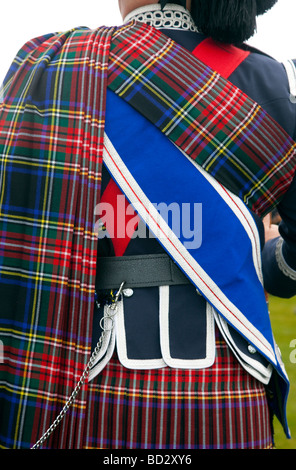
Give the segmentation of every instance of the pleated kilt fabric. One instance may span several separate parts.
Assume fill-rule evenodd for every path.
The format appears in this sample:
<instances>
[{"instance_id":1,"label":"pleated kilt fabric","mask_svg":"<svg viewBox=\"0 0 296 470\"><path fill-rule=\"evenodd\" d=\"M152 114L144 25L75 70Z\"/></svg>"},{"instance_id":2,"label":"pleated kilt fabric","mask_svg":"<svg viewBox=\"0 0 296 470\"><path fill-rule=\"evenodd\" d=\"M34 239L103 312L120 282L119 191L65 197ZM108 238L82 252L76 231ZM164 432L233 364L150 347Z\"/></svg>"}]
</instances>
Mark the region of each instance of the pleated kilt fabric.
<instances>
[{"instance_id":1,"label":"pleated kilt fabric","mask_svg":"<svg viewBox=\"0 0 296 470\"><path fill-rule=\"evenodd\" d=\"M131 96L146 97L146 89L169 82L170 86L159 106L167 104L170 114L163 107L162 132L173 130L168 137L182 149L187 146L187 137L205 152L213 142L212 176L219 175L224 167L227 175L233 175L239 166L241 151L245 158L237 177L244 176L250 135L254 136L254 148L263 147L259 158L253 150L248 158L250 175L244 188L242 199L261 215L276 205L287 190L295 172L296 144L254 103L242 95L236 114L232 106L236 90L223 81L222 86L227 113L217 122L215 108L221 110L219 87L211 97L218 74L197 62L185 50L146 25L131 23L120 28L74 29L64 33L50 34L30 41L19 51L0 91L0 154L3 173L0 202L1 261L0 272L1 321L0 328L5 360L0 369L1 405L0 448L29 448L49 427L67 400L85 367L90 354L92 315L95 285L97 246L95 209L100 201L100 197L107 85L121 96L132 105ZM262 387L247 385L250 379L238 368L236 376L227 362L205 372L183 372L164 369L148 373L126 371L113 359L101 376L90 387L90 403L86 399L88 392L84 388L71 413L45 444L47 448L118 447L207 447L232 446L241 441L241 446L269 446L268 431L258 431L268 420L258 408L264 396ZM226 130L231 123L234 141L225 136L220 144L209 139L207 123L198 134L203 137L200 147L196 142L192 124L196 122L195 81L200 90L204 81L210 93L199 113L201 119L211 116L213 128ZM178 53L188 76L194 79L189 88L183 74L177 80ZM251 117L244 126L236 126L244 108ZM130 76L142 93L127 93ZM228 158L231 148L239 150L237 159ZM243 413L244 400L248 406L248 419ZM204 165L206 160L192 156L197 163ZM201 67L201 81L196 82L197 70ZM223 392L230 382L234 392ZM223 356L223 347L217 357L217 365ZM240 418L241 424L234 425L235 417ZM236 387L243 383L248 392ZM225 155L216 166L218 156ZM144 67L147 56L151 61ZM156 102L152 93L151 104ZM190 109L194 114L188 119ZM223 428L224 417L228 421Z\"/></svg>"},{"instance_id":2,"label":"pleated kilt fabric","mask_svg":"<svg viewBox=\"0 0 296 470\"><path fill-rule=\"evenodd\" d=\"M264 385L249 375L240 365L218 332L216 346L216 360L212 367L201 370L189 370L173 369L168 367L151 370L135 370L127 369L120 364L116 352L102 373L89 384L88 408L86 417L88 421L86 441L86 448L91 449L269 449L273 447L272 428Z\"/></svg>"}]
</instances>

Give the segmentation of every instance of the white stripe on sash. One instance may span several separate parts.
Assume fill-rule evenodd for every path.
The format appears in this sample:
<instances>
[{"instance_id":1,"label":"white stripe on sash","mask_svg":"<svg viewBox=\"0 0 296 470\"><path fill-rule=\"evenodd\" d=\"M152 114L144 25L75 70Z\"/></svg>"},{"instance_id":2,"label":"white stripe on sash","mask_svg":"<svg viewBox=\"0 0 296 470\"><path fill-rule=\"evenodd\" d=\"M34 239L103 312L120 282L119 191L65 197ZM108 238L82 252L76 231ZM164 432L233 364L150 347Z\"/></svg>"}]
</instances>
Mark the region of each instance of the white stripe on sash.
<instances>
[{"instance_id":1,"label":"white stripe on sash","mask_svg":"<svg viewBox=\"0 0 296 470\"><path fill-rule=\"evenodd\" d=\"M180 241L161 216L153 204L144 193L124 163L106 134L105 133L104 154L104 162L115 180L136 211L180 268L191 280L196 287L219 313L228 321L266 357L274 364L278 365L274 352L273 347L265 337L225 295L196 261ZM236 215L241 222L252 243L252 250L254 263L258 277L262 283L260 252L260 246L258 232L254 221L248 210L240 199L229 192L190 160L194 166L210 183L217 192Z\"/></svg>"}]
</instances>

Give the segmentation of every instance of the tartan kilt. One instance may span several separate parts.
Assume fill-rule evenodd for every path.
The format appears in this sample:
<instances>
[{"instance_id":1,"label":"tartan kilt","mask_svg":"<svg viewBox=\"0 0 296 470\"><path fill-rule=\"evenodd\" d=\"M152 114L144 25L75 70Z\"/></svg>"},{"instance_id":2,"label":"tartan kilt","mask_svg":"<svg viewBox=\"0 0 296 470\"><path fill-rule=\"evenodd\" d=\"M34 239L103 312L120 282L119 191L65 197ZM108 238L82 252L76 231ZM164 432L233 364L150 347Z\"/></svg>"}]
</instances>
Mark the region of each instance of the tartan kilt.
<instances>
[{"instance_id":1,"label":"tartan kilt","mask_svg":"<svg viewBox=\"0 0 296 470\"><path fill-rule=\"evenodd\" d=\"M240 365L223 339L217 331L216 340L216 360L212 367L200 370L183 370L166 367L152 370L133 370L125 368L120 364L116 352L104 370L89 385L87 417L87 435L84 443L87 449L241 449L268 449L273 447L272 424L264 385L247 373Z\"/></svg>"}]
</instances>

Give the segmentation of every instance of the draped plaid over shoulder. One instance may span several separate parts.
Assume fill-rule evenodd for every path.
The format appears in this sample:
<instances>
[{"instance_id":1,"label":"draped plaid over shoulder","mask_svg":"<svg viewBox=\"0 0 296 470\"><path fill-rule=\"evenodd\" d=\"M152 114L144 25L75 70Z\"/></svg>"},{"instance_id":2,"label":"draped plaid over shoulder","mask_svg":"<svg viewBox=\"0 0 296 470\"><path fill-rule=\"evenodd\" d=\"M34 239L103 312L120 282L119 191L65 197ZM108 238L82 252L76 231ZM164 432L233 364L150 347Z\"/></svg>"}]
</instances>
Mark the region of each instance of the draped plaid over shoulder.
<instances>
[{"instance_id":1,"label":"draped plaid over shoulder","mask_svg":"<svg viewBox=\"0 0 296 470\"><path fill-rule=\"evenodd\" d=\"M175 144L229 190L240 197L248 207L260 216L264 215L277 205L290 185L295 172L296 158L296 144L287 134L261 107L238 88L184 49L153 28L145 25L129 25L113 36L111 48L108 86L159 128Z\"/></svg>"},{"instance_id":2,"label":"draped plaid over shoulder","mask_svg":"<svg viewBox=\"0 0 296 470\"><path fill-rule=\"evenodd\" d=\"M94 231L94 210L100 195L101 173L109 47L113 29L100 29L96 31L76 30L33 40L21 50L13 65L4 88L4 100L1 106L1 212L0 216L1 230L1 329L4 346L4 362L1 375L2 394L1 445L6 448L27 447L49 426L58 413L80 377L90 354L92 310L96 267L96 237ZM66 447L79 447L82 435L84 400L82 393L75 405L68 432L61 426L61 432L67 440Z\"/></svg>"},{"instance_id":3,"label":"draped plaid over shoulder","mask_svg":"<svg viewBox=\"0 0 296 470\"><path fill-rule=\"evenodd\" d=\"M91 351L93 302L96 268L95 208L100 199L101 169L103 151L106 91L107 85L141 112L174 142L222 183L241 197L251 209L262 215L276 205L290 185L295 169L295 144L259 106L168 38L149 26L132 22L120 28L102 28L93 31L82 28L38 38L27 43L18 54L6 78L1 95L0 112L0 142L1 176L0 209L1 244L0 251L1 337L4 347L4 362L1 366L1 417L0 438L2 448L29 448L51 424L66 401L85 367ZM55 432L55 439L61 448L83 448L87 384L68 416ZM182 74L183 65L187 76Z\"/></svg>"}]
</instances>

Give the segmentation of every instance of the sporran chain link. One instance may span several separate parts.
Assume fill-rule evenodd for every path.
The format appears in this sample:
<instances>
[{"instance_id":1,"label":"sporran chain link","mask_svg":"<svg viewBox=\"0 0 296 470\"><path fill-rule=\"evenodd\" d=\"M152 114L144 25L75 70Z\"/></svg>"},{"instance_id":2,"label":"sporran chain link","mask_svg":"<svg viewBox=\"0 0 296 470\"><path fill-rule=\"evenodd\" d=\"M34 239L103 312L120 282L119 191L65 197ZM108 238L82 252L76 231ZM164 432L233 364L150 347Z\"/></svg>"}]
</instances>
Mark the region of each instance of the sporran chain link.
<instances>
[{"instance_id":1,"label":"sporran chain link","mask_svg":"<svg viewBox=\"0 0 296 470\"><path fill-rule=\"evenodd\" d=\"M117 304L122 293L123 287L126 282L122 282L115 296L114 300L111 304L107 306L107 314L103 316L100 322L100 325L103 330L101 334L97 344L81 376L72 393L65 404L61 411L57 417L47 430L42 436L30 449L36 449L40 448L42 444L46 441L55 430L64 418L69 409L73 404L85 381L91 369L95 362L97 357L100 352L106 333L112 331L114 327L114 318L117 312ZM104 322L111 322L111 327L110 325L107 329Z\"/></svg>"}]
</instances>

